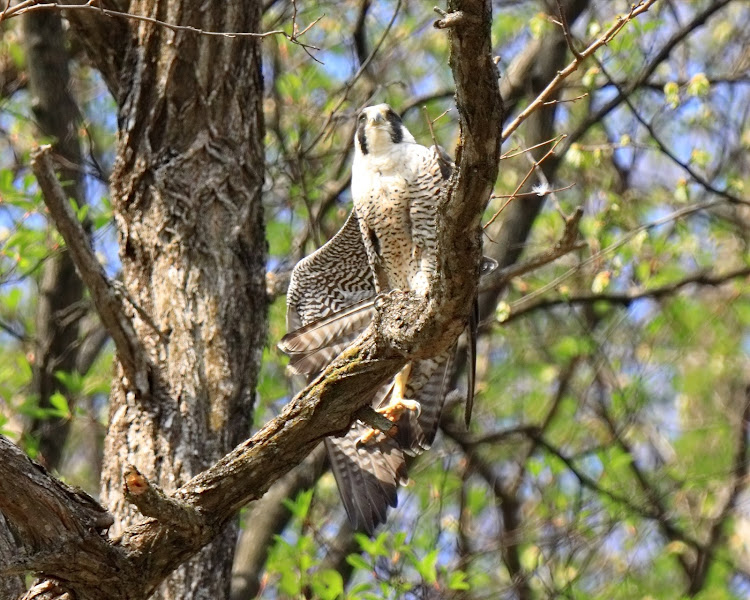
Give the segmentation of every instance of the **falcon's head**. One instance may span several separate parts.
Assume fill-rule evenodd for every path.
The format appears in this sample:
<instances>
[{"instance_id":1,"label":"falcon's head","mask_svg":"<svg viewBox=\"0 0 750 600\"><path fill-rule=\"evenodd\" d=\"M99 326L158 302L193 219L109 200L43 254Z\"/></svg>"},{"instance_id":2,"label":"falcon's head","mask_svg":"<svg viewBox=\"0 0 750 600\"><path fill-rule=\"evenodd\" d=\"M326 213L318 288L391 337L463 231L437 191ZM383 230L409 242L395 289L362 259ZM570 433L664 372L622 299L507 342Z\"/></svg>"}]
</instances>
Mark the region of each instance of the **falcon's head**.
<instances>
[{"instance_id":1,"label":"falcon's head","mask_svg":"<svg viewBox=\"0 0 750 600\"><path fill-rule=\"evenodd\" d=\"M386 155L392 151L396 145L404 143L415 143L415 139L403 124L398 114L387 104L381 104L365 108L358 114L357 128L355 138L355 154L374 156Z\"/></svg>"}]
</instances>

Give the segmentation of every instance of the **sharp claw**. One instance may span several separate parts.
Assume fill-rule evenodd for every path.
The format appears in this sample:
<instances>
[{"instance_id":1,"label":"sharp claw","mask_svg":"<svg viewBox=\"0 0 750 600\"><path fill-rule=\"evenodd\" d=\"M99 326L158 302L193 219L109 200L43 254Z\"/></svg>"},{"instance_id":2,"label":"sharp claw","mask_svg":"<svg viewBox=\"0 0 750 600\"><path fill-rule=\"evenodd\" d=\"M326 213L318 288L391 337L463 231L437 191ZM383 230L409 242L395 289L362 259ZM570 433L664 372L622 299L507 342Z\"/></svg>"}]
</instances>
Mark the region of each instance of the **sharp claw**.
<instances>
[{"instance_id":1,"label":"sharp claw","mask_svg":"<svg viewBox=\"0 0 750 600\"><path fill-rule=\"evenodd\" d=\"M412 400L400 398L379 409L375 409L390 420L396 422L405 411L412 411L417 413L418 418L421 414L421 406L419 402Z\"/></svg>"},{"instance_id":2,"label":"sharp claw","mask_svg":"<svg viewBox=\"0 0 750 600\"><path fill-rule=\"evenodd\" d=\"M363 434L356 440L355 444L358 448L367 444L377 437L378 434L381 433L378 429L371 428Z\"/></svg>"},{"instance_id":3,"label":"sharp claw","mask_svg":"<svg viewBox=\"0 0 750 600\"><path fill-rule=\"evenodd\" d=\"M394 423L399 420L404 411L415 411L418 419L421 415L421 404L416 401L402 398L392 402L387 405L375 410ZM394 426L387 434L375 428L370 428L355 441L357 447L367 444L377 438L378 434L382 433L385 435L392 434L396 429Z\"/></svg>"}]
</instances>

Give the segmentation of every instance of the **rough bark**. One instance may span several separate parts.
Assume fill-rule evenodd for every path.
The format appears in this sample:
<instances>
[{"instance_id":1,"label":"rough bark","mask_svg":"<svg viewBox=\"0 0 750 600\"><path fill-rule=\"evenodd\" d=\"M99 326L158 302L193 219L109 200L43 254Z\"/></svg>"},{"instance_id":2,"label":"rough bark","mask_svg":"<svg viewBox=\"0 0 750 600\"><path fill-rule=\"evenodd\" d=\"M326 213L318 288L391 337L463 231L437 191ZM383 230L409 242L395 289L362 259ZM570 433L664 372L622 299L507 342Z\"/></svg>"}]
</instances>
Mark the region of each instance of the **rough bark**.
<instances>
[{"instance_id":1,"label":"rough bark","mask_svg":"<svg viewBox=\"0 0 750 600\"><path fill-rule=\"evenodd\" d=\"M83 205L81 153L77 130L80 119L77 105L69 90L70 84L68 58L60 14L52 11L36 11L22 16L23 30L27 59L27 70L34 114L42 134L53 139L53 151L61 164L59 171L66 195L75 199L79 206ZM63 250L50 256L44 263L40 277L36 319L33 392L37 395L39 407L46 408L50 406L50 397L56 392L65 390L54 374L58 371L70 372L75 368L76 360L83 287L68 252ZM30 432L39 438L39 459L50 469L58 468L64 443L70 429L70 418L45 418L33 420ZM72 407L74 399L69 397L68 402Z\"/></svg>"},{"instance_id":2,"label":"rough bark","mask_svg":"<svg viewBox=\"0 0 750 600\"><path fill-rule=\"evenodd\" d=\"M266 331L265 264L266 251L260 194L263 178L260 54L258 40L207 37L141 22L131 24L132 39L124 58L120 78L118 154L112 178L112 202L118 227L125 291L134 308L131 317L149 369L148 389L141 395L128 380L118 376L113 386L102 476L102 500L116 515L115 535L143 519L122 496L122 476L129 463L169 493L227 453L246 436L250 425L257 375ZM237 524L227 519L223 532L191 562L179 568L160 591L163 598L220 598L228 595ZM210 30L258 31L260 22L260 5L240 2L204 4L199 1L131 1L129 11L168 22Z\"/></svg>"},{"instance_id":3,"label":"rough bark","mask_svg":"<svg viewBox=\"0 0 750 600\"><path fill-rule=\"evenodd\" d=\"M16 542L1 511L0 513L0 565L7 565L18 553ZM0 598L16 598L25 591L22 576L12 575L4 575L0 572Z\"/></svg>"}]
</instances>

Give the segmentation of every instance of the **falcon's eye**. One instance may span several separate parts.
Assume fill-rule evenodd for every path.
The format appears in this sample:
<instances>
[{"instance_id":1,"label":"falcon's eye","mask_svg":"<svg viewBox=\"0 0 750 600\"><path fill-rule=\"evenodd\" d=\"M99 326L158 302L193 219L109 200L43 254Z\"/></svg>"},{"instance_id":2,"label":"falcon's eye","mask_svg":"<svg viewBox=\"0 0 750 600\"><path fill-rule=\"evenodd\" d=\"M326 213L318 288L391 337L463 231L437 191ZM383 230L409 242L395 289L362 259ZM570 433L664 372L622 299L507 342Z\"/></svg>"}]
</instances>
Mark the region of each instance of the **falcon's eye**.
<instances>
[{"instance_id":1,"label":"falcon's eye","mask_svg":"<svg viewBox=\"0 0 750 600\"><path fill-rule=\"evenodd\" d=\"M364 122L366 118L366 114L363 112L359 114L358 118L358 122Z\"/></svg>"}]
</instances>

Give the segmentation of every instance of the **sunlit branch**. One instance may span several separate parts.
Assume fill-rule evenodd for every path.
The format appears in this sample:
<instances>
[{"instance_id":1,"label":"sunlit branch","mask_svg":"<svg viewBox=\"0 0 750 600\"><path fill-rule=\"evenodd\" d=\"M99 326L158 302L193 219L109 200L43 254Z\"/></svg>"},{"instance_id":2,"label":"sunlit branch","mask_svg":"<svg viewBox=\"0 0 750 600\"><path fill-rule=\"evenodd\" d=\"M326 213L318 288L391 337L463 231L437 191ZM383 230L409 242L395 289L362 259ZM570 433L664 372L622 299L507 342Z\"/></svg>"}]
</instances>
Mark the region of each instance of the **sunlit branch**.
<instances>
[{"instance_id":1,"label":"sunlit branch","mask_svg":"<svg viewBox=\"0 0 750 600\"><path fill-rule=\"evenodd\" d=\"M505 127L502 133L502 141L506 140L520 125L530 115L541 106L566 78L576 71L582 62L600 48L608 43L631 21L639 15L649 10L656 0L643 0L633 5L629 13L625 15L618 15L615 19L613 25L585 49L576 55L571 63L570 63L556 75L548 85L522 112L518 114L512 122Z\"/></svg>"},{"instance_id":2,"label":"sunlit branch","mask_svg":"<svg viewBox=\"0 0 750 600\"><path fill-rule=\"evenodd\" d=\"M548 157L554 155L554 151L558 144L566 137L563 135L556 139L551 148L538 160L533 161L532 165L522 180L518 185L512 194L508 197L507 201L503 204L483 227L485 228L489 227L510 203L512 201L519 196L520 191L535 171Z\"/></svg>"},{"instance_id":3,"label":"sunlit branch","mask_svg":"<svg viewBox=\"0 0 750 600\"><path fill-rule=\"evenodd\" d=\"M656 54L644 67L639 76L635 78L618 94L598 109L588 115L586 119L578 125L574 131L570 132L561 153L565 153L571 145L586 134L593 124L598 123L613 110L622 103L624 97L645 84L658 67L667 60L673 49L685 40L694 31L706 23L711 16L733 1L731 0L716 0L707 5L705 9L697 14L683 27L672 35Z\"/></svg>"},{"instance_id":4,"label":"sunlit branch","mask_svg":"<svg viewBox=\"0 0 750 600\"><path fill-rule=\"evenodd\" d=\"M326 15L321 15L301 31L297 31L296 19L293 23L293 30L291 34L283 30L276 30L265 32L236 32L207 30L185 25L178 25L147 16L104 8L99 0L90 0L84 4L71 4L55 2L41 2L37 0L25 0L11 7L10 1L0 15L0 24L4 20L30 12L42 10L91 11L112 17L122 18L154 24L164 27L176 32L188 32L206 36L233 38L249 37L254 38L264 38L272 36L281 36L293 43L307 49L319 50L318 47L303 43L299 38L305 34Z\"/></svg>"},{"instance_id":5,"label":"sunlit branch","mask_svg":"<svg viewBox=\"0 0 750 600\"><path fill-rule=\"evenodd\" d=\"M675 153L670 150L657 134L653 126L644 119L633 103L628 95L623 93L618 84L614 82L605 69L603 64L599 63L599 66L602 72L623 96L624 101L637 121L646 129L650 137L656 144L661 152L686 172L699 184L708 191L724 198L730 202L750 206L750 200L736 196L725 189L719 189L702 176L686 162L680 160Z\"/></svg>"},{"instance_id":6,"label":"sunlit branch","mask_svg":"<svg viewBox=\"0 0 750 600\"><path fill-rule=\"evenodd\" d=\"M652 299L656 300L673 295L686 286L693 285L716 287L736 279L750 276L750 267L742 267L720 275L713 275L702 272L689 276L674 283L650 289L636 290L622 293L590 294L543 299L531 304L522 304L525 298L511 304L511 311L505 322L510 321L534 311L564 305L568 306L601 302L621 305L626 307L639 300L646 299Z\"/></svg>"},{"instance_id":7,"label":"sunlit branch","mask_svg":"<svg viewBox=\"0 0 750 600\"><path fill-rule=\"evenodd\" d=\"M43 194L43 198L56 227L64 239L79 273L90 292L98 313L111 335L117 349L119 359L125 373L130 382L143 398L147 395L149 386L148 379L148 367L146 357L115 285L107 276L89 244L89 238L74 212L55 174L52 163L50 146L44 146L31 151L31 165Z\"/></svg>"}]
</instances>

